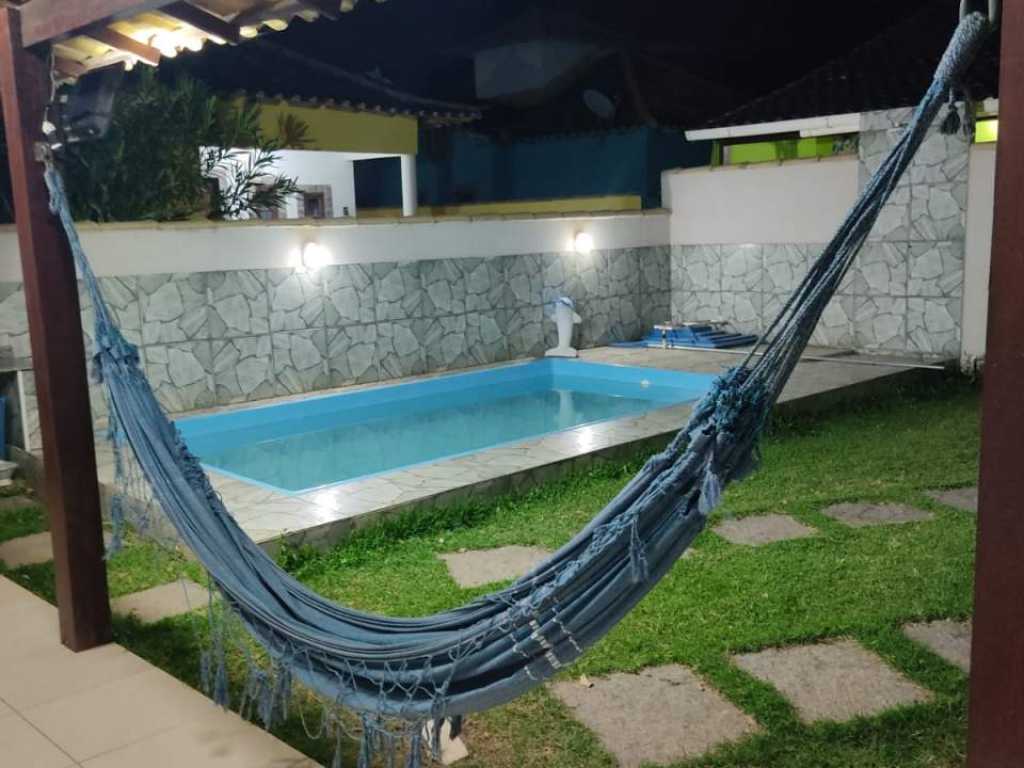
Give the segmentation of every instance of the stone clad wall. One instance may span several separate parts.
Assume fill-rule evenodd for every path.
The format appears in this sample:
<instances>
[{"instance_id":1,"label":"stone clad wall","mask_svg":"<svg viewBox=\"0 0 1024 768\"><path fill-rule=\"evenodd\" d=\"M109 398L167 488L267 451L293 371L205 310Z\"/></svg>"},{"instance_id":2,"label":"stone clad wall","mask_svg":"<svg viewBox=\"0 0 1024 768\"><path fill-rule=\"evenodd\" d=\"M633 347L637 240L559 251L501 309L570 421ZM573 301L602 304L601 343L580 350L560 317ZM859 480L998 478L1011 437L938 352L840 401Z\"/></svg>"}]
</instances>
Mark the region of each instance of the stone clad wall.
<instances>
[{"instance_id":1,"label":"stone clad wall","mask_svg":"<svg viewBox=\"0 0 1024 768\"><path fill-rule=\"evenodd\" d=\"M639 338L646 326L667 319L670 305L669 248L658 246L593 252L589 255L558 253L327 266L314 272L285 269L219 271L101 278L103 291L129 341L139 345L146 372L164 406L171 412L235 403L541 355L555 343L553 324L544 317L544 305L560 293L575 298L582 320L575 343L583 348ZM10 344L18 356L30 354L21 284L3 282L0 286L0 344ZM88 346L93 310L83 296L83 322ZM102 399L96 391L93 406L102 416Z\"/></svg>"},{"instance_id":2,"label":"stone clad wall","mask_svg":"<svg viewBox=\"0 0 1024 768\"><path fill-rule=\"evenodd\" d=\"M960 351L961 305L964 269L966 209L970 144L964 136L944 136L934 127L890 201L855 264L815 332L814 343L872 352L957 357ZM673 296L672 309L675 321L723 320L746 332L762 332L825 244L754 243L673 246L671 260ZM859 160L861 189L894 144L911 114L910 109L866 114L860 136Z\"/></svg>"}]
</instances>

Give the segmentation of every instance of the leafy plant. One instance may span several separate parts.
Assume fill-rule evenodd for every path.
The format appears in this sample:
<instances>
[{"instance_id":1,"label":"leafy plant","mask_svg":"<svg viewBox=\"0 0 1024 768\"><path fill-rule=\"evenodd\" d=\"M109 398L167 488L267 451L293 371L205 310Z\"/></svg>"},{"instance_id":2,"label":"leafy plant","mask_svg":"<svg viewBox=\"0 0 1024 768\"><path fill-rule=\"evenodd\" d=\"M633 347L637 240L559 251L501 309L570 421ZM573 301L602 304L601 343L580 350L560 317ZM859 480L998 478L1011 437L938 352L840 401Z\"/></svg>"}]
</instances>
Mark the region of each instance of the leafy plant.
<instances>
[{"instance_id":1,"label":"leafy plant","mask_svg":"<svg viewBox=\"0 0 1024 768\"><path fill-rule=\"evenodd\" d=\"M292 149L303 149L307 147L313 142L313 138L309 135L309 125L294 115L285 113L278 116L278 137L282 147Z\"/></svg>"},{"instance_id":2,"label":"leafy plant","mask_svg":"<svg viewBox=\"0 0 1024 768\"><path fill-rule=\"evenodd\" d=\"M65 175L75 217L99 221L154 220L179 220L202 216L219 219L242 216L281 206L286 196L297 192L295 180L272 172L282 141L264 136L259 127L259 107L236 103L211 94L203 84L184 76L172 82L161 81L152 70L143 69L119 91L110 131L100 140L69 145L63 154Z\"/></svg>"},{"instance_id":3,"label":"leafy plant","mask_svg":"<svg viewBox=\"0 0 1024 768\"><path fill-rule=\"evenodd\" d=\"M220 142L201 149L201 171L204 179L216 179L217 185L211 203L211 218L234 218L280 208L288 196L297 193L299 189L294 179L272 173L278 157L277 153L288 141L283 131L274 139L264 138L259 127L259 108L251 103L237 107L221 102L218 106L220 113L217 119ZM299 136L306 130L305 124L289 115L291 121L286 129L292 132L292 137ZM279 120L279 130L284 121Z\"/></svg>"}]
</instances>

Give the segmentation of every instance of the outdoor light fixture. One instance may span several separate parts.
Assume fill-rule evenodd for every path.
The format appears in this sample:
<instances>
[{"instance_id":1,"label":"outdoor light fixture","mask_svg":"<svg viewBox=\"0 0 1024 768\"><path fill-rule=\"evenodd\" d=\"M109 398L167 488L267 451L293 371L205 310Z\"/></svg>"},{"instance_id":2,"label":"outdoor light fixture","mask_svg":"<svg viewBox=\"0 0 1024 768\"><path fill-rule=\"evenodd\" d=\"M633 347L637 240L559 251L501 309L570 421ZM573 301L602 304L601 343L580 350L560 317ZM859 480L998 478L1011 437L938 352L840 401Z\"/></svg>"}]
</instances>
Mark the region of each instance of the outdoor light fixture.
<instances>
[{"instance_id":1,"label":"outdoor light fixture","mask_svg":"<svg viewBox=\"0 0 1024 768\"><path fill-rule=\"evenodd\" d=\"M594 249L594 240L592 235L586 232L580 232L575 235L573 243L574 250L578 253L583 255L590 254Z\"/></svg>"},{"instance_id":2,"label":"outdoor light fixture","mask_svg":"<svg viewBox=\"0 0 1024 768\"><path fill-rule=\"evenodd\" d=\"M157 49L161 55L167 58L172 58L177 57L178 49L173 38L170 34L157 33L150 38L150 46Z\"/></svg>"},{"instance_id":3,"label":"outdoor light fixture","mask_svg":"<svg viewBox=\"0 0 1024 768\"><path fill-rule=\"evenodd\" d=\"M298 270L304 271L315 272L327 265L330 261L330 253L326 248L315 242L308 242L301 250L293 252L292 260Z\"/></svg>"}]
</instances>

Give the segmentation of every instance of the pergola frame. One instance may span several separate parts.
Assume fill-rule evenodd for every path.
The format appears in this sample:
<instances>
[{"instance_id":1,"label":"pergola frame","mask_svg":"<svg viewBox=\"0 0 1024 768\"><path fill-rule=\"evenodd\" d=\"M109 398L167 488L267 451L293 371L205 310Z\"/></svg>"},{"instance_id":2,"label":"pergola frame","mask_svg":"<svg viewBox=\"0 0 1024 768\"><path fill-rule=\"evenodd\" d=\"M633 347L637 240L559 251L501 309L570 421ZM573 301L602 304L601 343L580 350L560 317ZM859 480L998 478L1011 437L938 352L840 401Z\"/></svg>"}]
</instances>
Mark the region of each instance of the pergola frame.
<instances>
[{"instance_id":1,"label":"pergola frame","mask_svg":"<svg viewBox=\"0 0 1024 768\"><path fill-rule=\"evenodd\" d=\"M65 237L50 212L37 149L50 86L49 44L74 35L99 31L109 23L147 10L160 10L232 43L238 40L236 27L196 6L168 0L30 0L22 6L0 6L0 83L38 397L45 466L44 498L50 515L62 642L76 652L109 642L111 633L98 486L75 269ZM1019 295L1024 282L1024 218L1020 209L1024 194L1024 0L1005 0L1002 15L1002 61L1000 91L1000 119L986 362L984 373L983 416L969 728L969 768L1020 768L1024 761L1024 457L1024 304ZM303 0L303 4L331 15L330 2ZM110 43L118 40L101 31Z\"/></svg>"}]
</instances>

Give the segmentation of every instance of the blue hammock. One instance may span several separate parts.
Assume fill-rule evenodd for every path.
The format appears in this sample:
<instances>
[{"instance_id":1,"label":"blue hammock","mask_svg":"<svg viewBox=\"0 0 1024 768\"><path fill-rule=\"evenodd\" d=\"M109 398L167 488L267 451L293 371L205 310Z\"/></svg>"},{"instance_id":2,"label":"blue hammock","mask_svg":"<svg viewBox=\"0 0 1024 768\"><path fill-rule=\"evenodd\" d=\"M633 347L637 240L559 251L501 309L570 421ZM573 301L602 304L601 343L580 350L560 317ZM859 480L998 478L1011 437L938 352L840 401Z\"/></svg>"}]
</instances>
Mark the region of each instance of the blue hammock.
<instances>
[{"instance_id":1,"label":"blue hammock","mask_svg":"<svg viewBox=\"0 0 1024 768\"><path fill-rule=\"evenodd\" d=\"M286 706L293 677L329 701L361 714L364 725L359 765L368 765L374 749L393 747L391 724L398 721L411 744L406 765L419 766L423 726L450 720L456 734L463 715L503 704L546 681L605 635L659 581L703 529L725 486L754 469L757 443L767 417L829 301L943 105L961 79L991 26L981 14L970 14L961 23L927 93L897 145L869 183L843 224L764 335L763 354L722 375L669 446L652 458L603 511L546 562L507 588L447 612L414 619L391 618L358 611L327 601L284 572L238 526L157 401L139 365L138 351L117 329L80 244L59 172L51 165L46 174L54 212L60 217L85 286L95 307L95 374L105 383L109 398L111 435L119 456L119 473L133 460L180 538L201 561L226 604L268 654L271 666L251 679L247 691L256 698L258 713L269 726ZM223 654L206 656L204 673L214 698L226 705L228 688ZM125 509L116 501L111 514L118 523Z\"/></svg>"}]
</instances>

